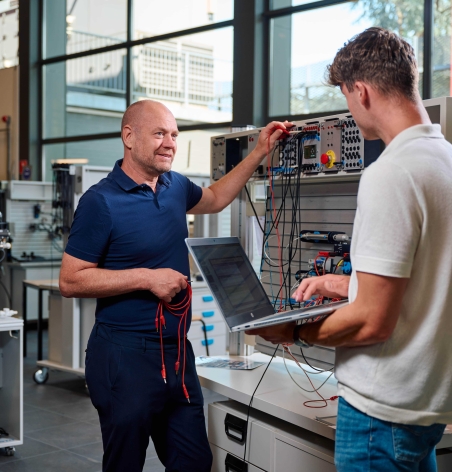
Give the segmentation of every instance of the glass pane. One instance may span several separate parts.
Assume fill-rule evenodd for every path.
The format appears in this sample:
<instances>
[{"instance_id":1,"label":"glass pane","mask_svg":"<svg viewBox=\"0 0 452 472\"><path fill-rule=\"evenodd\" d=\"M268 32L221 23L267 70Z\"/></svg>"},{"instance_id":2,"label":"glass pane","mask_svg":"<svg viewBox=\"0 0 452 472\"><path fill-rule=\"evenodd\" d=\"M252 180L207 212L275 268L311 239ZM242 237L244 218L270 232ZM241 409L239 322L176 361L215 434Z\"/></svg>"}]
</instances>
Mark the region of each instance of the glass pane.
<instances>
[{"instance_id":1,"label":"glass pane","mask_svg":"<svg viewBox=\"0 0 452 472\"><path fill-rule=\"evenodd\" d=\"M106 132L119 131L122 115L126 107L125 93L126 89L126 51L122 49L107 53L89 56L48 65L43 68L44 86L44 106L43 133L46 138L102 133Z\"/></svg>"},{"instance_id":2,"label":"glass pane","mask_svg":"<svg viewBox=\"0 0 452 472\"><path fill-rule=\"evenodd\" d=\"M110 0L106 1L92 0L45 0L44 5L44 40L43 54L46 58L98 48L125 41L127 37L127 0Z\"/></svg>"},{"instance_id":3,"label":"glass pane","mask_svg":"<svg viewBox=\"0 0 452 472\"><path fill-rule=\"evenodd\" d=\"M274 19L271 23L272 52L271 57L270 106L269 112L271 116L278 116L330 112L347 108L345 99L339 89L325 85L326 66L332 62L337 51L353 36L372 26L381 26L396 32L409 42L415 49L418 64L422 65L423 31L423 3L403 13L396 8L395 0L387 3L389 10L399 11L400 15L389 15L386 8L382 13L379 9L377 0L366 0L323 8ZM334 31L334 35L326 35L324 31ZM422 91L422 69L420 66L421 80L420 88ZM321 24L322 28L317 27Z\"/></svg>"},{"instance_id":4,"label":"glass pane","mask_svg":"<svg viewBox=\"0 0 452 472\"><path fill-rule=\"evenodd\" d=\"M233 0L167 0L163 2L160 0L134 0L133 23L133 38L136 39L154 36L201 26L217 22L229 20L233 18Z\"/></svg>"},{"instance_id":5,"label":"glass pane","mask_svg":"<svg viewBox=\"0 0 452 472\"><path fill-rule=\"evenodd\" d=\"M432 63L433 70L432 91L432 97L448 96L452 95L451 68L451 49L452 31L451 0L439 0L434 3L434 37Z\"/></svg>"},{"instance_id":6,"label":"glass pane","mask_svg":"<svg viewBox=\"0 0 452 472\"><path fill-rule=\"evenodd\" d=\"M59 159L88 159L87 165L94 166L102 166L112 168L117 160L123 158L123 146L121 138L117 138L109 139L93 140L59 144L51 144L43 146L43 172L45 181L52 181L53 175L51 167L52 161Z\"/></svg>"},{"instance_id":7,"label":"glass pane","mask_svg":"<svg viewBox=\"0 0 452 472\"><path fill-rule=\"evenodd\" d=\"M233 27L157 42L133 48L133 101L149 98L161 101L172 111L179 124L211 123L232 121L233 38Z\"/></svg>"},{"instance_id":8,"label":"glass pane","mask_svg":"<svg viewBox=\"0 0 452 472\"><path fill-rule=\"evenodd\" d=\"M274 10L293 6L304 5L312 3L315 3L321 0L271 0L270 3L270 9Z\"/></svg>"},{"instance_id":9,"label":"glass pane","mask_svg":"<svg viewBox=\"0 0 452 472\"><path fill-rule=\"evenodd\" d=\"M52 181L51 161L58 159L88 159L87 165L113 167L116 161L123 157L123 143L120 137L109 139L97 139L77 142L45 145L43 151L44 172L46 181ZM180 133L177 140L178 146L176 155L172 166L172 170L191 177L210 177L210 137L230 132L230 128L215 128L217 129L184 131Z\"/></svg>"},{"instance_id":10,"label":"glass pane","mask_svg":"<svg viewBox=\"0 0 452 472\"><path fill-rule=\"evenodd\" d=\"M19 44L18 40L19 20L19 8L18 1L0 1L0 13L1 17L0 26L0 69L16 66L19 64L18 51Z\"/></svg>"}]
</instances>

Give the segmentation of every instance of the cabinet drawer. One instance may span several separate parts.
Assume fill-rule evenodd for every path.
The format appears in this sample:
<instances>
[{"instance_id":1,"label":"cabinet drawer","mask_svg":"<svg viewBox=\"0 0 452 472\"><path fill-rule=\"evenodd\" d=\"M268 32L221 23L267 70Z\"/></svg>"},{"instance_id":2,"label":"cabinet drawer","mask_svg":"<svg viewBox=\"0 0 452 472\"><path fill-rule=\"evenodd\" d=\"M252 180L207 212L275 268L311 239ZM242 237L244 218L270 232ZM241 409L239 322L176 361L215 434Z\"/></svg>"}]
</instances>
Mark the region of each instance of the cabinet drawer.
<instances>
[{"instance_id":1,"label":"cabinet drawer","mask_svg":"<svg viewBox=\"0 0 452 472\"><path fill-rule=\"evenodd\" d=\"M275 471L294 472L336 472L336 469L332 460L330 461L325 460L302 449L300 449L278 439L275 440Z\"/></svg>"},{"instance_id":2,"label":"cabinet drawer","mask_svg":"<svg viewBox=\"0 0 452 472\"><path fill-rule=\"evenodd\" d=\"M211 310L217 308L217 305L212 295L208 293L200 294L195 294L195 292L192 296L192 311L198 311Z\"/></svg>"},{"instance_id":3,"label":"cabinet drawer","mask_svg":"<svg viewBox=\"0 0 452 472\"><path fill-rule=\"evenodd\" d=\"M235 418L242 420L242 424L246 422L246 415L228 406L226 402L219 402L208 405L208 432L209 442L230 453L238 457L243 458L244 454L244 442L233 438L241 436L242 433L234 426L228 427L230 436L227 435L225 429L225 420L228 413L233 418L229 417L233 422ZM246 434L247 448L247 461L263 470L271 470L274 436L274 428L256 421L251 414ZM246 423L242 426L246 429Z\"/></svg>"},{"instance_id":4,"label":"cabinet drawer","mask_svg":"<svg viewBox=\"0 0 452 472\"><path fill-rule=\"evenodd\" d=\"M320 436L310 431L303 429L262 412L251 409L246 436L247 452L247 461L260 469L270 472L335 472L334 459L334 441ZM233 401L210 403L208 409L208 432L209 442L238 457L243 459L244 451L243 431L246 427L247 406ZM228 413L233 416L227 418ZM229 430L226 435L226 426Z\"/></svg>"},{"instance_id":5,"label":"cabinet drawer","mask_svg":"<svg viewBox=\"0 0 452 472\"><path fill-rule=\"evenodd\" d=\"M210 356L221 355L226 355L226 337L221 335L219 336L208 337L208 341L209 353ZM196 339L191 339L189 334L188 338L192 345L195 356L206 356L206 351L205 342L204 338Z\"/></svg>"},{"instance_id":6,"label":"cabinet drawer","mask_svg":"<svg viewBox=\"0 0 452 472\"><path fill-rule=\"evenodd\" d=\"M192 310L192 317L197 316L201 317L206 324L210 324L220 322L224 322L224 320L218 308L211 308L213 309L201 310L203 311L196 310Z\"/></svg>"},{"instance_id":7,"label":"cabinet drawer","mask_svg":"<svg viewBox=\"0 0 452 472\"><path fill-rule=\"evenodd\" d=\"M213 456L213 462L211 472L235 472L239 469L234 469L226 465L226 461L228 457L228 453L230 457L231 456L228 452L224 450L213 444L210 444ZM248 464L248 467L243 469L249 472L262 472L263 470L251 464ZM243 455L241 459L233 455L233 458L239 463L243 462Z\"/></svg>"},{"instance_id":8,"label":"cabinet drawer","mask_svg":"<svg viewBox=\"0 0 452 472\"><path fill-rule=\"evenodd\" d=\"M201 323L197 321L193 321L190 328L188 335L190 340L199 339L204 339L204 332L206 333L208 338L210 338L214 336L225 335L227 330L225 323L221 321L213 323L208 321L209 320L204 320L205 326Z\"/></svg>"}]
</instances>

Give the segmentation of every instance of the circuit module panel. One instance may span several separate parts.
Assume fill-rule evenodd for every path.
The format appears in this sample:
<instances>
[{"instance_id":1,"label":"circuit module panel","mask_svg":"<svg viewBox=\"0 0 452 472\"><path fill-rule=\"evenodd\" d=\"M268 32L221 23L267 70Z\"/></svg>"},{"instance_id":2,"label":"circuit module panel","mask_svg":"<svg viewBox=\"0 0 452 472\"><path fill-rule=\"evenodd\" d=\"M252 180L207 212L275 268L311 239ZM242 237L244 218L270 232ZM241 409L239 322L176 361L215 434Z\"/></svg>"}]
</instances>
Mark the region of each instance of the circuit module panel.
<instances>
[{"instance_id":1,"label":"circuit module panel","mask_svg":"<svg viewBox=\"0 0 452 472\"><path fill-rule=\"evenodd\" d=\"M381 140L371 141L366 141L351 114L341 114L340 115L325 117L314 120L294 121L294 127L290 129L290 136L278 141L271 155L265 157L257 168L250 180L264 180L272 173L276 179L280 175L292 174L299 174L304 178L353 174L360 173L369 165L376 160L383 150L383 146ZM255 129L211 137L211 180L216 181L234 168L256 147L259 137L260 129Z\"/></svg>"}]
</instances>

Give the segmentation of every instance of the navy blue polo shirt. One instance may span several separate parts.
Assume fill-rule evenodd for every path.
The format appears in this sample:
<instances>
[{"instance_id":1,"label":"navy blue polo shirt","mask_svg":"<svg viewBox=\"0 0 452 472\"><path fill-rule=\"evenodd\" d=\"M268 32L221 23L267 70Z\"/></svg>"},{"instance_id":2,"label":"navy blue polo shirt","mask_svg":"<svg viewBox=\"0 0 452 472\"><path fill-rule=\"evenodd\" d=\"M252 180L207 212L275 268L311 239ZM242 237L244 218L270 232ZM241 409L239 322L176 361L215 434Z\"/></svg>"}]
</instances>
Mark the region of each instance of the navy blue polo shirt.
<instances>
[{"instance_id":1,"label":"navy blue polo shirt","mask_svg":"<svg viewBox=\"0 0 452 472\"><path fill-rule=\"evenodd\" d=\"M81 198L76 211L65 253L82 260L98 264L99 269L119 270L141 268L155 269L162 268L171 268L189 277L188 253L184 239L188 236L186 213L200 201L203 190L181 174L171 171L159 176L155 194L149 186L137 184L121 170L122 160L118 160L110 174L88 190ZM97 321L122 330L133 331L145 331L156 336L155 321L158 298L149 291L140 290L125 294L97 299L96 317ZM177 336L178 318L166 312L165 316L167 329L163 333L165 337ZM172 301L177 302L183 298L185 291L181 291Z\"/></svg>"}]
</instances>

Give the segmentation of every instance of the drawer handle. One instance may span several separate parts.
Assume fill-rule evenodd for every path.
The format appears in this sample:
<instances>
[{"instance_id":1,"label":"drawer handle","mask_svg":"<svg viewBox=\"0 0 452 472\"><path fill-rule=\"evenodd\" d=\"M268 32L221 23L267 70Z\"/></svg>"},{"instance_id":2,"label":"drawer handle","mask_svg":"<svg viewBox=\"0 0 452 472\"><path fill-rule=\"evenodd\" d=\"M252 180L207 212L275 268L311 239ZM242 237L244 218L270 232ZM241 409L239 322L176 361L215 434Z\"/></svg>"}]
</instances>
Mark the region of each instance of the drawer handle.
<instances>
[{"instance_id":1,"label":"drawer handle","mask_svg":"<svg viewBox=\"0 0 452 472\"><path fill-rule=\"evenodd\" d=\"M206 318L214 316L215 312L216 311L204 311L203 313L202 311L202 316Z\"/></svg>"},{"instance_id":2,"label":"drawer handle","mask_svg":"<svg viewBox=\"0 0 452 472\"><path fill-rule=\"evenodd\" d=\"M214 340L212 339L208 339L206 343L206 340L201 340L201 344L204 346L208 345L209 346L213 344L214 342Z\"/></svg>"},{"instance_id":3,"label":"drawer handle","mask_svg":"<svg viewBox=\"0 0 452 472\"><path fill-rule=\"evenodd\" d=\"M204 302L212 302L214 300L213 297L214 296L208 295L204 295L206 296L202 296L203 303Z\"/></svg>"},{"instance_id":4,"label":"drawer handle","mask_svg":"<svg viewBox=\"0 0 452 472\"><path fill-rule=\"evenodd\" d=\"M214 325L205 325L207 326L202 326L202 330L205 332L209 332L214 330Z\"/></svg>"},{"instance_id":5,"label":"drawer handle","mask_svg":"<svg viewBox=\"0 0 452 472\"><path fill-rule=\"evenodd\" d=\"M228 453L226 456L225 463L225 472L247 472L248 470L248 464L240 459L236 457L235 457Z\"/></svg>"},{"instance_id":6,"label":"drawer handle","mask_svg":"<svg viewBox=\"0 0 452 472\"><path fill-rule=\"evenodd\" d=\"M247 423L246 421L231 414L227 413L224 421L225 427L225 432L227 436L231 439L240 443L244 443L246 439L247 427Z\"/></svg>"}]
</instances>

